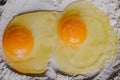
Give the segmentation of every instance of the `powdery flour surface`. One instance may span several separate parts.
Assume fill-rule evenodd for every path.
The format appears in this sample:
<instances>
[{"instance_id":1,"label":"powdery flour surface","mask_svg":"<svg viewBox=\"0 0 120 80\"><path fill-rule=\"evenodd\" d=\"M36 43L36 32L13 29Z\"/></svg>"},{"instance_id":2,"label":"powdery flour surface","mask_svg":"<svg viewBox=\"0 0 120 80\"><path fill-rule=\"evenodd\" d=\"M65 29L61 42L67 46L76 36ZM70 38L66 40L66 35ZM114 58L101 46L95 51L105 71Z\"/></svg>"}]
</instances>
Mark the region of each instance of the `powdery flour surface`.
<instances>
[{"instance_id":1,"label":"powdery flour surface","mask_svg":"<svg viewBox=\"0 0 120 80\"><path fill-rule=\"evenodd\" d=\"M91 78L94 74L79 76L70 76L64 75L58 72L57 74L53 69L53 68L55 69L54 61L53 60L49 60L54 63L51 64L51 63L48 64L49 68L48 66L48 71L46 73L44 77L32 77L13 72L13 71L8 68L3 60L1 49L0 50L0 80L51 80L49 79L56 80L80 80L88 78ZM110 20L110 24L112 25L114 29L118 34L119 38L120 38L120 0L87 0L89 1L94 4L94 5L102 10L107 14L108 14ZM117 57L115 61L114 62L110 62L106 63L104 67L99 73L99 74L94 77L93 80L120 80L120 44L119 46L119 52ZM52 1L55 3L50 3L56 6L60 6L64 3L68 1L75 1L73 0L57 0L59 1L53 0L49 0L47 1ZM61 7L61 8L58 9L61 10L65 7ZM119 45L120 43L120 39L119 40ZM1 28L0 31L1 33Z\"/></svg>"}]
</instances>

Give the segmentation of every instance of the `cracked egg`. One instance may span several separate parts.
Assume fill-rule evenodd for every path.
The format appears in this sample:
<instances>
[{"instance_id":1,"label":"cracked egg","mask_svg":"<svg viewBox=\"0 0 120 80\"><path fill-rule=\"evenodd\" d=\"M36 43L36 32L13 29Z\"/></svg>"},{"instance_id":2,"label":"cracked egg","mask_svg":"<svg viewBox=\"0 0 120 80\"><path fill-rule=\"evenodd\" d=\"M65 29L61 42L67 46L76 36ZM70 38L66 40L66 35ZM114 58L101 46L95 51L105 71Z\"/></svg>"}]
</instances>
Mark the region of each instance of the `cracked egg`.
<instances>
[{"instance_id":1,"label":"cracked egg","mask_svg":"<svg viewBox=\"0 0 120 80\"><path fill-rule=\"evenodd\" d=\"M56 12L34 12L36 13L31 13L15 16L15 18L11 21L10 22L7 26L5 30L2 43L3 43L3 49L5 57L8 62L12 67L20 72L25 73L41 73L45 71L47 66L48 59L53 49L54 43L54 37L56 25L57 17Z\"/></svg>"},{"instance_id":2,"label":"cracked egg","mask_svg":"<svg viewBox=\"0 0 120 80\"><path fill-rule=\"evenodd\" d=\"M117 52L117 49L118 39L116 34L111 27L109 23L109 21L107 15L103 12L90 3L85 1L77 1L79 2L75 2L66 7L59 22L58 29L58 36L56 48L55 55L56 64L58 65L59 69L66 73L71 74L86 74L100 70L105 63L109 60L115 59L114 58Z\"/></svg>"}]
</instances>

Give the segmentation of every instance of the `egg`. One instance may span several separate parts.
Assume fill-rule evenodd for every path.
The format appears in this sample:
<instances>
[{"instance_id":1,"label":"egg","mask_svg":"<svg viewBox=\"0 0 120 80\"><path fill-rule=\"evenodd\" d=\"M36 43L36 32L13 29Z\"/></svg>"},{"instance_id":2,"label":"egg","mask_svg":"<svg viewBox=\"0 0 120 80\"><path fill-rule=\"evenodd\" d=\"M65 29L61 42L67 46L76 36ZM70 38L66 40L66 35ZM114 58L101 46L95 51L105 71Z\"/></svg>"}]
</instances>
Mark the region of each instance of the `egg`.
<instances>
[{"instance_id":1,"label":"egg","mask_svg":"<svg viewBox=\"0 0 120 80\"><path fill-rule=\"evenodd\" d=\"M54 58L59 69L60 70L67 74L87 74L99 71L107 61L115 60L113 59L116 57L118 42L118 38L116 34L111 27L108 18L108 16L103 12L94 6L94 5L87 1L76 1L78 2L73 2L73 3L66 7L62 15L61 19L59 19L59 22L57 31L56 35L57 33L56 49L54 54Z\"/></svg>"},{"instance_id":2,"label":"egg","mask_svg":"<svg viewBox=\"0 0 120 80\"><path fill-rule=\"evenodd\" d=\"M47 63L51 52L53 51L54 43L53 44L55 36L54 35L56 28L57 15L56 12L34 12L32 13L28 13L16 16L15 17L12 21L10 21L6 29L5 29L3 38L2 42L4 54L6 60L12 68L13 68L18 71L22 73L28 73L37 74L45 72L47 67Z\"/></svg>"}]
</instances>

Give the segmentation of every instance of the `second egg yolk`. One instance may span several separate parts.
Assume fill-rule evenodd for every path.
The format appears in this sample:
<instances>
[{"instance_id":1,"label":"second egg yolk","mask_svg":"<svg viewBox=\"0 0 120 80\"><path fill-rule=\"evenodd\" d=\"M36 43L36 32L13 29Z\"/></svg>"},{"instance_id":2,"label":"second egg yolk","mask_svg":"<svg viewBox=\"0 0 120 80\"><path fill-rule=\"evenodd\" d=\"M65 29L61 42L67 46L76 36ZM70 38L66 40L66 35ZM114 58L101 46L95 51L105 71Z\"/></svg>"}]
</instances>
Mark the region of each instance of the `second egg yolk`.
<instances>
[{"instance_id":1,"label":"second egg yolk","mask_svg":"<svg viewBox=\"0 0 120 80\"><path fill-rule=\"evenodd\" d=\"M31 51L33 47L33 38L31 32L26 29L18 27L16 27L11 29L10 29L4 33L3 42L3 48L5 53L9 53L9 55L20 57L23 57L28 55Z\"/></svg>"},{"instance_id":2,"label":"second egg yolk","mask_svg":"<svg viewBox=\"0 0 120 80\"><path fill-rule=\"evenodd\" d=\"M61 39L62 40L66 43L72 45L78 45L82 43L83 43L84 39L85 40L87 33L87 29L85 23L77 17L71 16L73 17L69 16L71 17L66 17L62 19L59 25L58 32L59 36Z\"/></svg>"}]
</instances>

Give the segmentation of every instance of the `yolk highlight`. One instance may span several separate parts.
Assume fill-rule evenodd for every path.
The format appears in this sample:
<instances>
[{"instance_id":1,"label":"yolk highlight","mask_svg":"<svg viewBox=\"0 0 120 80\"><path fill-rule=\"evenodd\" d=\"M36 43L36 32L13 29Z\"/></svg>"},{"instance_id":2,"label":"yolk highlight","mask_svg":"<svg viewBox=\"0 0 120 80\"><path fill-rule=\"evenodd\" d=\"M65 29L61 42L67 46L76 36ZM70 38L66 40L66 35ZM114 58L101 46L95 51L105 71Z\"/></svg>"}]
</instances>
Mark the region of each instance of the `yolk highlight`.
<instances>
[{"instance_id":1,"label":"yolk highlight","mask_svg":"<svg viewBox=\"0 0 120 80\"><path fill-rule=\"evenodd\" d=\"M62 19L59 26L59 30L58 30L60 38L66 43L69 44L76 45L80 44L85 40L87 33L87 31L85 23L77 17L67 17L63 19Z\"/></svg>"},{"instance_id":2,"label":"yolk highlight","mask_svg":"<svg viewBox=\"0 0 120 80\"><path fill-rule=\"evenodd\" d=\"M4 33L3 42L3 48L5 53L9 53L9 55L11 55L21 57L27 56L31 51L33 47L33 38L31 33L29 33L31 32L26 29L18 27L14 27L16 28L13 28Z\"/></svg>"}]
</instances>

